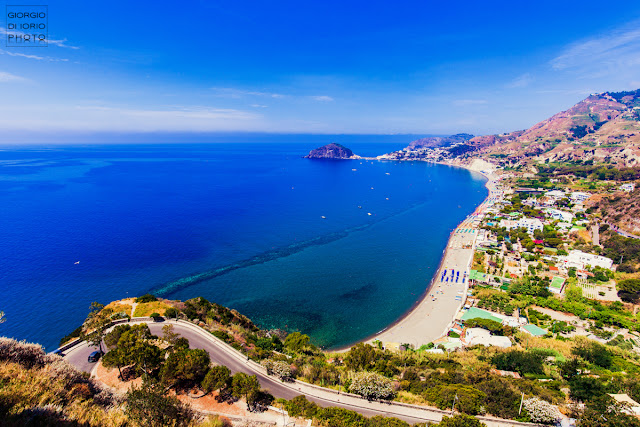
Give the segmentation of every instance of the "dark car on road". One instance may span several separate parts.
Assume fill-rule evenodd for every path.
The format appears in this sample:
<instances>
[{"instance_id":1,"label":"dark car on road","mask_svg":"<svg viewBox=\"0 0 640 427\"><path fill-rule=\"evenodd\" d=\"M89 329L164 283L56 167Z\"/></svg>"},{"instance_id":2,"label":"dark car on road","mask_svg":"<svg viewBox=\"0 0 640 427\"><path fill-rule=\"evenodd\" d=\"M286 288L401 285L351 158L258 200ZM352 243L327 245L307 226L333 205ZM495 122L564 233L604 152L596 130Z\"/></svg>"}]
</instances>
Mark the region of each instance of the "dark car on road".
<instances>
[{"instance_id":1,"label":"dark car on road","mask_svg":"<svg viewBox=\"0 0 640 427\"><path fill-rule=\"evenodd\" d=\"M103 354L101 351L93 351L88 357L88 362L89 362L93 363L98 361Z\"/></svg>"}]
</instances>

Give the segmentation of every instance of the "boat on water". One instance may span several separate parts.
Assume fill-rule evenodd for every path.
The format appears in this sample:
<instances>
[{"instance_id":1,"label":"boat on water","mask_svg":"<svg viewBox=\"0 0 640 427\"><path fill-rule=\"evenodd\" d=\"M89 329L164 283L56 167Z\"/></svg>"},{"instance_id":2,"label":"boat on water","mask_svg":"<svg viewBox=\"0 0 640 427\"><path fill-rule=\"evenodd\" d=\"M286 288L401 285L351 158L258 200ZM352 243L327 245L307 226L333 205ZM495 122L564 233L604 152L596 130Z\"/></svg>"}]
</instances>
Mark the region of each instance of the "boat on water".
<instances>
[{"instance_id":1,"label":"boat on water","mask_svg":"<svg viewBox=\"0 0 640 427\"><path fill-rule=\"evenodd\" d=\"M325 216L321 216L322 219L326 219L326 217Z\"/></svg>"},{"instance_id":2,"label":"boat on water","mask_svg":"<svg viewBox=\"0 0 640 427\"><path fill-rule=\"evenodd\" d=\"M371 217L372 213L367 213L369 217L370 215Z\"/></svg>"}]
</instances>

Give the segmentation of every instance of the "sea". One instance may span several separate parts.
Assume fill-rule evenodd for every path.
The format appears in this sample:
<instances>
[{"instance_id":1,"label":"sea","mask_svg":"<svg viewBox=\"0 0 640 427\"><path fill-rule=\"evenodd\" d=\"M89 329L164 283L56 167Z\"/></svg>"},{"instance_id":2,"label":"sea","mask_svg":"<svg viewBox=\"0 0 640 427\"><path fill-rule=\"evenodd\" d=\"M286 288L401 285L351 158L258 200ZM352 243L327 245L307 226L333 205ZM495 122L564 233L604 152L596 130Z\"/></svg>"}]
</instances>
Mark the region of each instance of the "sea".
<instances>
[{"instance_id":1,"label":"sea","mask_svg":"<svg viewBox=\"0 0 640 427\"><path fill-rule=\"evenodd\" d=\"M93 300L102 303L149 293L166 298L183 300L201 296L245 314L263 329L277 328L309 334L315 344L329 349L347 346L383 330L408 312L423 296L439 264L450 233L487 195L484 176L465 169L428 163L364 160L314 160L302 158L319 143L303 140L293 143L138 144L5 147L0 150L0 310L5 312L6 322L0 325L0 335L42 344L49 351L56 348L61 338L83 323ZM349 146L357 155L374 156L402 148L406 144L357 142Z\"/></svg>"}]
</instances>

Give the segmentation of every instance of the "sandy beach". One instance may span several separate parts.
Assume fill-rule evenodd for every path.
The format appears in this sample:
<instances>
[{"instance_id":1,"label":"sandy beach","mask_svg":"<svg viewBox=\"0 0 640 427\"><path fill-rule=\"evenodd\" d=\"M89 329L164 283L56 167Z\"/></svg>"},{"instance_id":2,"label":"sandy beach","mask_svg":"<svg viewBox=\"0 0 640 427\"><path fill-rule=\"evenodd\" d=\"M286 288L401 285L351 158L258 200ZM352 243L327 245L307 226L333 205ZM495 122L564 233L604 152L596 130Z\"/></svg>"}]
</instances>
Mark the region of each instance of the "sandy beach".
<instances>
[{"instance_id":1,"label":"sandy beach","mask_svg":"<svg viewBox=\"0 0 640 427\"><path fill-rule=\"evenodd\" d=\"M482 173L488 180L485 186L489 189L489 194L482 204L457 227L451 234L438 270L431 281L423 298L409 313L386 329L381 331L366 341L370 343L377 339L383 343L410 344L416 348L433 341L446 334L453 323L456 314L465 303L468 290L468 276L473 257L477 232L477 227L480 221L479 216L487 206L488 202L497 195L495 175Z\"/></svg>"}]
</instances>

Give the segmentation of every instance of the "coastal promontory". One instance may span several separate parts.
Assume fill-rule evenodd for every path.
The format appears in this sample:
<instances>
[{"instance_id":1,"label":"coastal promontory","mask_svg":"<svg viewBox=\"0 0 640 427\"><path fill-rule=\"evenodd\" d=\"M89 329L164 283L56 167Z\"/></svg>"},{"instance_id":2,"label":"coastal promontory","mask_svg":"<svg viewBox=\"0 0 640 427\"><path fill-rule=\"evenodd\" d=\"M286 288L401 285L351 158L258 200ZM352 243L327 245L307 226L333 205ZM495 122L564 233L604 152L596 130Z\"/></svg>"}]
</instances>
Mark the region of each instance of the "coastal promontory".
<instances>
[{"instance_id":1,"label":"coastal promontory","mask_svg":"<svg viewBox=\"0 0 640 427\"><path fill-rule=\"evenodd\" d=\"M348 148L336 143L331 143L313 150L306 156L303 158L316 159L358 159L361 157L356 155Z\"/></svg>"}]
</instances>

